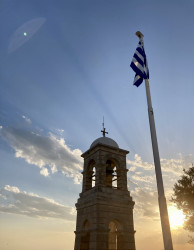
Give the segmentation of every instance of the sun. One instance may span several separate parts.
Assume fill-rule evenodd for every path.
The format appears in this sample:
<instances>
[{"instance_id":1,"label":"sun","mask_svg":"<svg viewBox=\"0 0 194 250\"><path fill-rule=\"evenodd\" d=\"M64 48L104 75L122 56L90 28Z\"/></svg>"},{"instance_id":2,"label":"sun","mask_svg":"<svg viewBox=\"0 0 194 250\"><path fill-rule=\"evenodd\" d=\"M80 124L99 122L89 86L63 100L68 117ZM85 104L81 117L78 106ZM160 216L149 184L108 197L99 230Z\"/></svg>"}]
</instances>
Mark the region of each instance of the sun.
<instances>
[{"instance_id":1,"label":"sun","mask_svg":"<svg viewBox=\"0 0 194 250\"><path fill-rule=\"evenodd\" d=\"M181 210L179 210L174 206L170 206L168 209L169 214L170 226L171 228L176 230L177 229L181 227L183 227L183 225L185 220L185 216Z\"/></svg>"}]
</instances>

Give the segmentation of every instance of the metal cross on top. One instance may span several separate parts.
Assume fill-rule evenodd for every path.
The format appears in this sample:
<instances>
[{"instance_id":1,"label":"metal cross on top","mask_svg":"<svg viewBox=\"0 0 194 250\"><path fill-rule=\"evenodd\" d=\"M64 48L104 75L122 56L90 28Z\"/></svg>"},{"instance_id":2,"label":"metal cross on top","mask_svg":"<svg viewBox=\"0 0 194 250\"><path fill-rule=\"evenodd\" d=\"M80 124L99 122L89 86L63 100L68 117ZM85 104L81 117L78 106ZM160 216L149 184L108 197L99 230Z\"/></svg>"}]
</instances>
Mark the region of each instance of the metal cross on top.
<instances>
[{"instance_id":1,"label":"metal cross on top","mask_svg":"<svg viewBox=\"0 0 194 250\"><path fill-rule=\"evenodd\" d=\"M105 135L109 133L107 131L106 133L106 128L104 128L104 118L103 116L103 121L102 126L103 124L103 130L101 130L101 131L103 135L103 137L107 136Z\"/></svg>"}]
</instances>

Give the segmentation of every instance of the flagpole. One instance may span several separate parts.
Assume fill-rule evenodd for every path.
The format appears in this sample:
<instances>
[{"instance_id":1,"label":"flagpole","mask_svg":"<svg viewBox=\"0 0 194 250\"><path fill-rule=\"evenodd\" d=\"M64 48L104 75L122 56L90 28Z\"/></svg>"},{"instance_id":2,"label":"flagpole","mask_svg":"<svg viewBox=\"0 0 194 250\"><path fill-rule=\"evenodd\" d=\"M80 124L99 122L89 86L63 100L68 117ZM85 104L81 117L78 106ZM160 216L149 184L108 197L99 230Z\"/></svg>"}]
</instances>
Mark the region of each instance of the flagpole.
<instances>
[{"instance_id":1,"label":"flagpole","mask_svg":"<svg viewBox=\"0 0 194 250\"><path fill-rule=\"evenodd\" d=\"M154 115L152 106L150 90L149 83L149 79L145 79L146 95L147 99L148 111L149 120L151 136L153 153L154 159L156 177L158 192L158 199L160 214L162 230L163 235L164 249L167 250L173 250L173 247L171 235L169 220L167 206L164 190L162 175L160 161L156 131L155 124ZM136 34L139 38L143 45L144 47L143 38L144 37L142 33L138 31Z\"/></svg>"}]
</instances>

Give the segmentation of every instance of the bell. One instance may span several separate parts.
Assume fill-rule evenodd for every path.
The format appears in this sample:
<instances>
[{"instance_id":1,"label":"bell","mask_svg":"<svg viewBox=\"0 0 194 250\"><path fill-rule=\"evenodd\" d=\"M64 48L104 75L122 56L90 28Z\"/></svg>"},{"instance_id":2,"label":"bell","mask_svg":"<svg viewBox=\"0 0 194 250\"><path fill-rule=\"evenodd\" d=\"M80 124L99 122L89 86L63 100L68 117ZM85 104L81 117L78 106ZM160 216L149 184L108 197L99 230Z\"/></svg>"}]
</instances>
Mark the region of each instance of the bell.
<instances>
[{"instance_id":1,"label":"bell","mask_svg":"<svg viewBox=\"0 0 194 250\"><path fill-rule=\"evenodd\" d=\"M111 166L111 162L109 161L107 162L106 173L108 175L112 175L114 171L113 170Z\"/></svg>"}]
</instances>

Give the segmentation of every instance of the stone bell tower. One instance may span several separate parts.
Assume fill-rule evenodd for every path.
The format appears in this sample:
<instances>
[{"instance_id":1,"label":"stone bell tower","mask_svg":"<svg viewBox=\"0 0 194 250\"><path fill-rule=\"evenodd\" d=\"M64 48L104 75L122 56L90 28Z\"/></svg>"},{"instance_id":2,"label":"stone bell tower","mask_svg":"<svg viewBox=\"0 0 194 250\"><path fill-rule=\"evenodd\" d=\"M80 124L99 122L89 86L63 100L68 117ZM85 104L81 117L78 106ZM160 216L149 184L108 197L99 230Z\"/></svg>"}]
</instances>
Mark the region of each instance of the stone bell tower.
<instances>
[{"instance_id":1,"label":"stone bell tower","mask_svg":"<svg viewBox=\"0 0 194 250\"><path fill-rule=\"evenodd\" d=\"M103 131L103 136L95 140L91 145L89 150L81 155L84 159L83 180L83 184L82 191L76 204L77 212L77 221L75 235L75 246L74 250L135 250L134 228L133 215L133 209L134 203L127 188L127 179L126 156L129 152L123 149L120 149L117 143L113 140L111 138L105 137L105 128Z\"/></svg>"}]
</instances>

